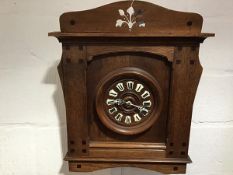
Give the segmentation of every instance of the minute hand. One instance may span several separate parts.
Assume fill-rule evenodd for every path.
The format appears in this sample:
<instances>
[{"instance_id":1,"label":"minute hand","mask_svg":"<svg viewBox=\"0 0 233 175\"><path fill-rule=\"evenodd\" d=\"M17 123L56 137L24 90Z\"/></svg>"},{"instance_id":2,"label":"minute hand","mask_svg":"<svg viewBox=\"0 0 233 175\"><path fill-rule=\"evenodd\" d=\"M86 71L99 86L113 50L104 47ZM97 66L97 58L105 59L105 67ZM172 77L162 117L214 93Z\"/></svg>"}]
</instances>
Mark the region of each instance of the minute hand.
<instances>
[{"instance_id":1,"label":"minute hand","mask_svg":"<svg viewBox=\"0 0 233 175\"><path fill-rule=\"evenodd\" d=\"M145 108L146 107L136 105L129 101L127 101L126 104L134 107L138 108L138 109L142 114L142 112L146 112L146 114L145 115L143 114L145 117L149 111Z\"/></svg>"}]
</instances>

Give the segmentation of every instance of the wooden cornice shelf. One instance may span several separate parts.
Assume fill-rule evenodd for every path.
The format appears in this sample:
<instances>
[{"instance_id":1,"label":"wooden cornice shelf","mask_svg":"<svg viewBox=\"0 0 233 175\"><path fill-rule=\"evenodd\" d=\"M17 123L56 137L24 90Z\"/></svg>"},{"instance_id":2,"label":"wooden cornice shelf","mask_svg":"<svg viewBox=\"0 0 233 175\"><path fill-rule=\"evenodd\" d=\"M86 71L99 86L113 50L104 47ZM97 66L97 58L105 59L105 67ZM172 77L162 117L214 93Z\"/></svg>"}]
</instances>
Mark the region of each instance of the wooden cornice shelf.
<instances>
[{"instance_id":1,"label":"wooden cornice shelf","mask_svg":"<svg viewBox=\"0 0 233 175\"><path fill-rule=\"evenodd\" d=\"M202 38L213 37L216 35L213 33L202 33L197 35L189 34L178 35L176 34L167 34L167 35L160 33L162 34L157 33L153 34L153 33L144 34L132 33L70 33L56 32L52 32L47 35L49 36L53 36L58 38L73 37L112 37L110 38L118 37L116 38L123 37L138 37L136 38L144 37L161 38L170 38L168 37L175 38L195 38Z\"/></svg>"}]
</instances>

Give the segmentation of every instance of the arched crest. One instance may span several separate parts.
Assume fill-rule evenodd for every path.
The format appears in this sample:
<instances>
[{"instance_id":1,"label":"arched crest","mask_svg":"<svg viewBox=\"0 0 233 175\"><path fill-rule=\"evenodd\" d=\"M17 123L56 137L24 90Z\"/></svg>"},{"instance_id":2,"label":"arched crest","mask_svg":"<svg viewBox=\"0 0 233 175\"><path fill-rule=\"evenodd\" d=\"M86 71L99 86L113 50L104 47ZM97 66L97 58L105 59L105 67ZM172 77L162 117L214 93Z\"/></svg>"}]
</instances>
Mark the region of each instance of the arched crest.
<instances>
[{"instance_id":1,"label":"arched crest","mask_svg":"<svg viewBox=\"0 0 233 175\"><path fill-rule=\"evenodd\" d=\"M199 14L191 13L180 12L167 9L162 7L148 2L138 1L120 1L89 10L76 12L72 12L64 13L60 18L61 32L66 33L120 33L143 34L150 33L150 35L154 34L163 36L176 35L200 35L202 27L203 19Z\"/></svg>"}]
</instances>

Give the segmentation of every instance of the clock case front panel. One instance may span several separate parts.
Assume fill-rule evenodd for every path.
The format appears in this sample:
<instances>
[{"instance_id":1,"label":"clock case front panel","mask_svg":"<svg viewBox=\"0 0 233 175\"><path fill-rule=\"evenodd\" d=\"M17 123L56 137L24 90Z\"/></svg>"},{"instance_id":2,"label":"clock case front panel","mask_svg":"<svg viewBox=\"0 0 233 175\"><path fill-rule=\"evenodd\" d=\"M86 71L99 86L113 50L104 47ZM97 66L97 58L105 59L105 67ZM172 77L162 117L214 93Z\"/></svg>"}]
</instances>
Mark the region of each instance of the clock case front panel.
<instances>
[{"instance_id":1,"label":"clock case front panel","mask_svg":"<svg viewBox=\"0 0 233 175\"><path fill-rule=\"evenodd\" d=\"M114 49L111 54L107 54L95 56L93 60L89 63L87 71L87 79L88 101L88 116L90 116L90 140L96 142L101 142L104 144L108 144L108 142L117 142L117 144L124 144L125 141L132 142L138 142L139 145L141 141L142 142L155 143L159 143L165 145L166 131L166 123L168 114L166 110L168 106L168 95L170 75L171 65L165 58L151 54L140 52L114 52ZM130 70L134 68L144 71L145 71L155 78L161 88L162 92L160 92L164 100L160 102L162 107L162 111L156 121L148 131L136 135L133 133L130 137L126 135L118 134L112 131L105 127L99 119L98 115L96 112L96 107L93 103L95 102L97 87L99 83L106 75L111 73L114 71L124 71L121 69ZM103 100L99 102L106 103ZM113 82L107 82L110 84L114 82L114 79ZM148 87L152 89L156 87L154 87ZM127 75L122 77L127 78ZM130 132L130 125L129 127L128 127ZM137 78L135 74L135 78Z\"/></svg>"},{"instance_id":2,"label":"clock case front panel","mask_svg":"<svg viewBox=\"0 0 233 175\"><path fill-rule=\"evenodd\" d=\"M150 3L139 1L134 2L133 7L140 12L146 25L141 25L146 28L135 26L130 30L126 25L120 27L116 27L116 20L119 19L119 9L128 9L133 2L127 1L122 1L103 6L96 9L79 12L71 12L63 14L60 18L61 32L53 32L48 35L57 37L62 44L62 58L58 68L64 95L66 108L68 147L68 152L65 158L69 163L70 171L82 172L114 167L123 167L127 166L143 168L158 171L164 173L185 173L186 169L186 164L191 162L188 155L189 137L192 113L192 108L196 92L202 71L202 67L199 61L199 46L207 37L214 36L214 34L202 34L201 31L203 19L200 15L192 13L176 12ZM123 68L132 68L132 67L141 69L145 71L155 78L161 88L161 92L163 95L162 110L157 119L150 128L139 134L133 135L126 135L118 134L109 129L100 121L95 108L95 103L96 89L100 81L110 72Z\"/></svg>"},{"instance_id":3,"label":"clock case front panel","mask_svg":"<svg viewBox=\"0 0 233 175\"><path fill-rule=\"evenodd\" d=\"M165 47L159 46L131 46L120 46L112 45L108 41L105 46L75 45L68 43L63 45L63 60L59 66L60 75L62 79L65 98L67 108L68 144L69 151L65 159L69 161L70 171L91 171L111 167L126 166L139 167L159 171L165 173L184 173L186 169L186 164L191 162L188 156L189 130L190 129L191 117L187 117L188 110L183 110L184 106L190 106L189 110L192 110L191 105L193 101L197 86L202 70L198 58L199 45L193 46L175 47L170 45ZM162 90L163 96L163 106L161 114L152 126L146 131L136 135L129 136L118 134L110 130L102 124L96 112L95 105L96 88L100 80L113 70L130 67L138 68L147 72L157 80ZM195 88L187 89L186 86L194 80ZM198 76L192 73L199 72ZM191 58L188 62L186 58ZM180 82L176 82L177 78Z\"/></svg>"}]
</instances>

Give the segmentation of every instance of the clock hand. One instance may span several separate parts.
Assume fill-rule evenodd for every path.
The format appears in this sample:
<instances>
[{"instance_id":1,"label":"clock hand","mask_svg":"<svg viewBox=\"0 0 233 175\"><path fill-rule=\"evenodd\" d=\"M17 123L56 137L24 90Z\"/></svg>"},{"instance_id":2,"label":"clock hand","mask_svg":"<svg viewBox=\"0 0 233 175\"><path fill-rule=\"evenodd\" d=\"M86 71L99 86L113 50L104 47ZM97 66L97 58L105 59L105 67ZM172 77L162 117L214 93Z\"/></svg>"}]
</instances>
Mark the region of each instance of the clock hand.
<instances>
[{"instance_id":1,"label":"clock hand","mask_svg":"<svg viewBox=\"0 0 233 175\"><path fill-rule=\"evenodd\" d=\"M122 105L126 102L124 100L120 99L116 99L115 101L114 99L114 104L121 105Z\"/></svg>"},{"instance_id":2,"label":"clock hand","mask_svg":"<svg viewBox=\"0 0 233 175\"><path fill-rule=\"evenodd\" d=\"M142 109L139 109L141 113L145 116L147 115L149 111L144 107L140 108Z\"/></svg>"},{"instance_id":3,"label":"clock hand","mask_svg":"<svg viewBox=\"0 0 233 175\"><path fill-rule=\"evenodd\" d=\"M130 101L128 101L124 103L126 103L126 104L137 108L140 112L141 114L142 112L145 117L147 115L149 111L143 106L139 106L134 104ZM145 115L144 113L145 111Z\"/></svg>"},{"instance_id":4,"label":"clock hand","mask_svg":"<svg viewBox=\"0 0 233 175\"><path fill-rule=\"evenodd\" d=\"M127 101L126 104L137 108L140 110L142 107L134 104L130 101Z\"/></svg>"}]
</instances>

